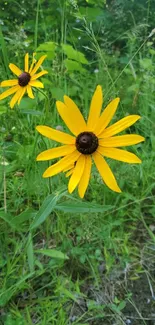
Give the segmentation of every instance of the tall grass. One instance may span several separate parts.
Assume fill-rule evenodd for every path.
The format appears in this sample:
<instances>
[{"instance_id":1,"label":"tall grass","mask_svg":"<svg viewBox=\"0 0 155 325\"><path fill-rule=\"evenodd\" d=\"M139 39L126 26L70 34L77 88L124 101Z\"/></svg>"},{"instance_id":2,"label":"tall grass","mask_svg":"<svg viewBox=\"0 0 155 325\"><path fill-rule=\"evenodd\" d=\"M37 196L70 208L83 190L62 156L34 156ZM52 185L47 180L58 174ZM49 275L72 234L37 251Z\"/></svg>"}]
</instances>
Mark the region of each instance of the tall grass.
<instances>
[{"instance_id":1,"label":"tall grass","mask_svg":"<svg viewBox=\"0 0 155 325\"><path fill-rule=\"evenodd\" d=\"M152 21L150 21L151 28L146 25L145 30L135 21L134 31L131 25L125 35L124 29L118 36L111 21L111 35L108 34L109 24L105 18L106 7L102 8L97 2L89 2L85 11L86 4L82 2L83 10L76 3L76 8L71 1L50 2L50 8L38 0L36 4L36 10L32 20L27 17L27 41L29 46L22 44L23 51L18 50L18 59L22 62L26 50L31 53L35 50L38 56L42 54L42 50L38 50L40 43L47 56L45 66L50 74L42 78L45 87L43 92L36 92L34 101L25 97L15 111L8 110L8 99L0 102L0 141L1 145L0 158L1 183L0 202L0 284L0 301L1 325L23 324L83 325L120 324L148 324L153 321L154 277L154 197L155 181L154 160L155 138L152 127L155 123L154 110L154 57ZM146 137L145 143L132 149L143 161L142 165L136 166L114 161L108 161L123 191L121 195L111 192L102 182L94 168L89 187L84 200L80 200L77 194L69 195L67 191L68 181L63 173L49 180L41 178L47 162L40 163L35 160L38 153L56 144L35 134L35 125L44 124L54 127L66 127L56 112L55 101L62 98L64 94L70 95L80 108L85 117L87 117L92 94L97 84L102 84L105 96L105 106L116 94L122 98L115 120L129 114L140 114L143 119L132 128L132 133L138 133ZM17 57L12 56L12 46L9 40L8 32L4 29L1 35L1 48L2 54L1 81L9 64L8 56L15 65ZM70 57L74 52L65 53L61 44L71 44L77 53L76 60ZM141 7L144 17L147 7L147 24L151 18L151 1ZM117 17L122 9L119 2L111 8L116 14L114 19L118 25ZM80 51L87 63L80 63ZM123 13L124 20L128 18L128 12ZM99 18L101 14L104 19L104 26ZM123 44L125 36L126 43L117 48L116 44ZM95 12L97 24L93 19ZM90 25L90 16L94 23ZM32 5L28 3L27 11ZM85 17L80 18L81 11ZM57 29L59 25L61 34Z\"/></svg>"}]
</instances>

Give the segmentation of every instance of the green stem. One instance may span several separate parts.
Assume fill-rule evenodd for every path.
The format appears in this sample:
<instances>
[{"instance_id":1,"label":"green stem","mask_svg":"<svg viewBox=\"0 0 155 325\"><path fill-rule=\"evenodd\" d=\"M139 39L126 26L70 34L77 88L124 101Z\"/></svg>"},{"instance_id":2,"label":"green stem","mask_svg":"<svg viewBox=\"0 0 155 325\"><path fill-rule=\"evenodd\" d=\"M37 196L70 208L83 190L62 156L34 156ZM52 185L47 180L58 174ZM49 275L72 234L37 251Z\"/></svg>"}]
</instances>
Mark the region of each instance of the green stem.
<instances>
[{"instance_id":1,"label":"green stem","mask_svg":"<svg viewBox=\"0 0 155 325\"><path fill-rule=\"evenodd\" d=\"M49 113L50 105L49 97L41 90L39 89L37 90L44 96L46 100L45 105L45 110L46 114L45 115L45 120L48 113Z\"/></svg>"},{"instance_id":2,"label":"green stem","mask_svg":"<svg viewBox=\"0 0 155 325\"><path fill-rule=\"evenodd\" d=\"M38 0L37 3L37 10L36 15L35 28L34 43L34 47L36 51L37 45L38 31L38 24L39 14L40 0Z\"/></svg>"}]
</instances>

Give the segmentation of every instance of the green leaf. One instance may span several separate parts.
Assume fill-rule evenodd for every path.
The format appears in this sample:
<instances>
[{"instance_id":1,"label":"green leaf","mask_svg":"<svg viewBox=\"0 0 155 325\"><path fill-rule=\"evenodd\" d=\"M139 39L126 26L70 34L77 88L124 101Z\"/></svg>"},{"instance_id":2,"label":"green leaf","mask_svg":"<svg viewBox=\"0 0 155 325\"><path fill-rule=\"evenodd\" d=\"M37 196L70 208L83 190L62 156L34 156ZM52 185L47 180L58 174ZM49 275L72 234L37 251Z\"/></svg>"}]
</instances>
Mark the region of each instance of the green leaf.
<instances>
[{"instance_id":1,"label":"green leaf","mask_svg":"<svg viewBox=\"0 0 155 325\"><path fill-rule=\"evenodd\" d=\"M102 212L107 211L113 208L113 206L109 205L103 205L105 206L94 204L93 204L85 202L77 202L73 203L72 201L70 201L66 202L57 204L55 208L64 212L79 213L99 212Z\"/></svg>"},{"instance_id":2,"label":"green leaf","mask_svg":"<svg viewBox=\"0 0 155 325\"><path fill-rule=\"evenodd\" d=\"M153 64L151 59L145 58L143 59L141 59L140 62L141 67L144 69L151 70L149 71L153 70Z\"/></svg>"},{"instance_id":3,"label":"green leaf","mask_svg":"<svg viewBox=\"0 0 155 325\"><path fill-rule=\"evenodd\" d=\"M76 294L74 294L67 289L62 286L61 286L56 290L58 291L66 297L76 302L77 302L77 298Z\"/></svg>"},{"instance_id":4,"label":"green leaf","mask_svg":"<svg viewBox=\"0 0 155 325\"><path fill-rule=\"evenodd\" d=\"M29 273L28 275L24 276L18 281L17 281L15 285L10 286L9 288L5 288L5 287L0 289L0 307L2 307L6 305L7 303L12 297L17 292L22 289L23 289L26 284L27 280L33 276L35 274L33 273Z\"/></svg>"},{"instance_id":5,"label":"green leaf","mask_svg":"<svg viewBox=\"0 0 155 325\"><path fill-rule=\"evenodd\" d=\"M110 308L115 312L119 314L120 312L120 311L117 305L116 305L112 303L108 305L109 307Z\"/></svg>"},{"instance_id":6,"label":"green leaf","mask_svg":"<svg viewBox=\"0 0 155 325\"><path fill-rule=\"evenodd\" d=\"M155 151L155 134L154 136L153 131L150 136L151 143L153 150L154 153Z\"/></svg>"},{"instance_id":7,"label":"green leaf","mask_svg":"<svg viewBox=\"0 0 155 325\"><path fill-rule=\"evenodd\" d=\"M79 11L82 17L84 17L90 22L94 22L92 21L96 22L97 20L99 21L103 19L104 11L102 9L93 7L94 8L88 7L81 7L80 6Z\"/></svg>"},{"instance_id":8,"label":"green leaf","mask_svg":"<svg viewBox=\"0 0 155 325\"><path fill-rule=\"evenodd\" d=\"M7 107L3 105L0 105L0 114L2 114L6 113L7 109Z\"/></svg>"},{"instance_id":9,"label":"green leaf","mask_svg":"<svg viewBox=\"0 0 155 325\"><path fill-rule=\"evenodd\" d=\"M54 209L58 200L67 192L62 192L64 193L60 193L54 196L53 194L49 195L44 201L34 220L34 221L31 226L30 229L33 229L37 227L46 220L46 219L51 213Z\"/></svg>"},{"instance_id":10,"label":"green leaf","mask_svg":"<svg viewBox=\"0 0 155 325\"><path fill-rule=\"evenodd\" d=\"M0 218L2 219L12 227L10 228L14 228L14 225L12 221L13 220L13 216L9 213L7 213L3 211L2 212L0 208Z\"/></svg>"},{"instance_id":11,"label":"green leaf","mask_svg":"<svg viewBox=\"0 0 155 325\"><path fill-rule=\"evenodd\" d=\"M24 223L26 221L30 219L32 219L33 220L36 215L36 212L32 209L27 209L20 214L16 216L12 219L12 224L13 222L14 226L17 226Z\"/></svg>"},{"instance_id":12,"label":"green leaf","mask_svg":"<svg viewBox=\"0 0 155 325\"><path fill-rule=\"evenodd\" d=\"M34 257L33 244L32 235L33 234L29 233L27 245L27 251L28 261L30 272L34 272Z\"/></svg>"},{"instance_id":13,"label":"green leaf","mask_svg":"<svg viewBox=\"0 0 155 325\"><path fill-rule=\"evenodd\" d=\"M36 110L22 110L21 113L23 114L37 116L42 116L43 114L44 113Z\"/></svg>"},{"instance_id":14,"label":"green leaf","mask_svg":"<svg viewBox=\"0 0 155 325\"><path fill-rule=\"evenodd\" d=\"M88 62L83 53L76 50L70 45L62 44L62 48L65 54L67 55L68 59L71 59L83 64L88 64Z\"/></svg>"},{"instance_id":15,"label":"green leaf","mask_svg":"<svg viewBox=\"0 0 155 325\"><path fill-rule=\"evenodd\" d=\"M49 90L51 90L52 96L54 98L57 100L63 100L63 97L65 93L63 89L54 87L53 87Z\"/></svg>"},{"instance_id":16,"label":"green leaf","mask_svg":"<svg viewBox=\"0 0 155 325\"><path fill-rule=\"evenodd\" d=\"M5 211L0 211L0 218L1 218L10 225L11 228L16 229L23 231L24 230L23 225L24 222L30 219L32 219L33 220L36 215L36 212L34 210L30 209L27 209L20 214L15 216L9 213L3 212Z\"/></svg>"},{"instance_id":17,"label":"green leaf","mask_svg":"<svg viewBox=\"0 0 155 325\"><path fill-rule=\"evenodd\" d=\"M28 108L28 110L32 108L37 105L36 99L34 98L33 100L29 98L23 98L21 101L20 106L19 104L19 109L23 110L23 109L27 110Z\"/></svg>"},{"instance_id":18,"label":"green leaf","mask_svg":"<svg viewBox=\"0 0 155 325\"><path fill-rule=\"evenodd\" d=\"M41 44L40 44L36 50L36 52L39 52L39 57L40 55L44 55L46 54L48 59L51 60L53 60L55 55L55 51L57 47L57 44L54 42L46 42Z\"/></svg>"},{"instance_id":19,"label":"green leaf","mask_svg":"<svg viewBox=\"0 0 155 325\"><path fill-rule=\"evenodd\" d=\"M24 319L20 316L16 318L15 316L15 318L10 314L8 315L7 313L7 318L4 322L4 325L26 325L26 323Z\"/></svg>"},{"instance_id":20,"label":"green leaf","mask_svg":"<svg viewBox=\"0 0 155 325\"><path fill-rule=\"evenodd\" d=\"M68 71L78 71L83 72L86 70L82 67L81 63L71 60L67 59L65 60L64 61L65 65Z\"/></svg>"},{"instance_id":21,"label":"green leaf","mask_svg":"<svg viewBox=\"0 0 155 325\"><path fill-rule=\"evenodd\" d=\"M126 301L122 300L124 301L121 301L118 307L120 311L124 309L126 305Z\"/></svg>"},{"instance_id":22,"label":"green leaf","mask_svg":"<svg viewBox=\"0 0 155 325\"><path fill-rule=\"evenodd\" d=\"M53 249L43 249L39 250L35 250L36 253L42 254L56 259L67 260L69 259L67 255L60 251Z\"/></svg>"},{"instance_id":23,"label":"green leaf","mask_svg":"<svg viewBox=\"0 0 155 325\"><path fill-rule=\"evenodd\" d=\"M151 55L155 55L155 50L153 49L149 49L149 51Z\"/></svg>"}]
</instances>

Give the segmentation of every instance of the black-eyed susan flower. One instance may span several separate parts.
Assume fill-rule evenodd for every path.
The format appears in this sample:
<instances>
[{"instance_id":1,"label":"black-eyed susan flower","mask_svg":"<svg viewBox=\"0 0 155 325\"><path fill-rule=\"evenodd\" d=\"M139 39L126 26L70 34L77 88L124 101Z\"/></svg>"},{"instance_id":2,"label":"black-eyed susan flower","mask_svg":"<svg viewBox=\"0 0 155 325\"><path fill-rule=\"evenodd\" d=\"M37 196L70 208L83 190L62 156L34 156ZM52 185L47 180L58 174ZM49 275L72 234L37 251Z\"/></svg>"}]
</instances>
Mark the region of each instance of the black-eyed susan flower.
<instances>
[{"instance_id":1,"label":"black-eyed susan flower","mask_svg":"<svg viewBox=\"0 0 155 325\"><path fill-rule=\"evenodd\" d=\"M40 71L42 72L36 73L40 67L46 57L46 55L40 57L40 58L37 63L33 55L32 63L29 67L29 55L28 52L25 56L24 69L23 71L20 69L15 65L11 63L9 65L10 70L18 77L14 79L3 81L0 84L1 87L12 87L0 94L0 100L1 100L13 94L14 94L10 102L10 106L12 109L17 102L18 102L18 106L19 105L22 98L27 91L28 96L33 99L34 97L32 90L32 87L40 88L44 88L44 87L43 83L37 80L40 77L47 73L49 73L45 70Z\"/></svg>"},{"instance_id":2,"label":"black-eyed susan flower","mask_svg":"<svg viewBox=\"0 0 155 325\"><path fill-rule=\"evenodd\" d=\"M49 160L54 158L63 157L59 161L47 168L42 177L50 177L62 172L66 172L68 169L68 176L70 175L68 186L69 193L72 193L77 186L78 186L79 197L83 198L89 182L93 160L105 184L112 190L116 192L121 192L116 180L110 168L105 159L106 157L128 163L141 163L141 161L135 154L119 148L120 147L133 145L144 141L144 137L136 134L121 135L115 136L119 133L132 125L141 117L138 115L130 115L122 119L110 126L108 126L117 109L120 99L116 98L112 100L101 114L102 102L103 102L101 85L97 87L91 101L90 110L87 123L85 121L81 113L76 105L68 96L64 96L64 103L59 101L56 102L58 112L73 135L62 132L51 128L47 126L40 125L36 127L37 131L44 136L50 139L55 140L64 145L62 146L44 151L37 156L37 161Z\"/></svg>"}]
</instances>

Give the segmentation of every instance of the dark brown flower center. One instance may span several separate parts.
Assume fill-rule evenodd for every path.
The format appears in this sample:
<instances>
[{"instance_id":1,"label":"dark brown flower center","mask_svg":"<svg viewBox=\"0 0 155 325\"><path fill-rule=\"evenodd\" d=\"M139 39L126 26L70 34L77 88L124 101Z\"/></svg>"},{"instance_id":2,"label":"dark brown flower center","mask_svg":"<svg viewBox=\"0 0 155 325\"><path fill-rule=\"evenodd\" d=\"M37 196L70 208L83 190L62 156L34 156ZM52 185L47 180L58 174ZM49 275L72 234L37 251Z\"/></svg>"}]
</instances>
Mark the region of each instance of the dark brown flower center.
<instances>
[{"instance_id":1,"label":"dark brown flower center","mask_svg":"<svg viewBox=\"0 0 155 325\"><path fill-rule=\"evenodd\" d=\"M83 154L88 155L94 153L98 147L98 139L94 133L90 132L83 132L79 134L76 139L76 147L79 152Z\"/></svg>"},{"instance_id":2,"label":"dark brown flower center","mask_svg":"<svg viewBox=\"0 0 155 325\"><path fill-rule=\"evenodd\" d=\"M27 72L23 72L20 76L19 74L18 80L18 84L22 87L26 86L26 84L27 86L31 78L30 74Z\"/></svg>"}]
</instances>

